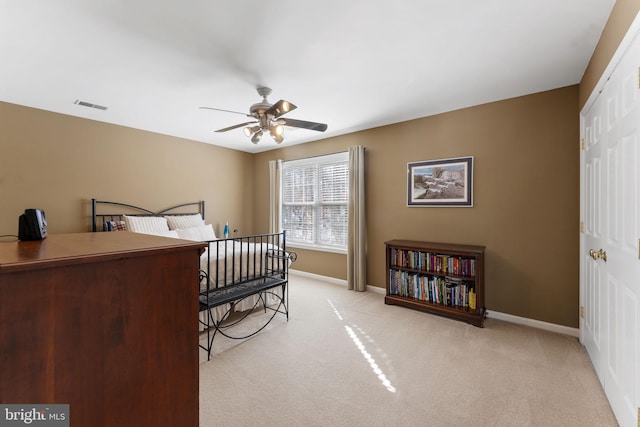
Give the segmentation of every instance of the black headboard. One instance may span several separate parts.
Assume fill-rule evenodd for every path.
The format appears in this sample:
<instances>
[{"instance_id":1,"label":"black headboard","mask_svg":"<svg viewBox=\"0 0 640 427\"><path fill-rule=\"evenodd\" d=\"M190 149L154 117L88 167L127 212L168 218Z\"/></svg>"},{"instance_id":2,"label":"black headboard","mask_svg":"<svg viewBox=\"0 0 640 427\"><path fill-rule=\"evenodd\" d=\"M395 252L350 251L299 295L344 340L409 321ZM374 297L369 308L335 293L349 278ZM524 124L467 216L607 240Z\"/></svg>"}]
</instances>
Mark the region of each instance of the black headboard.
<instances>
[{"instance_id":1,"label":"black headboard","mask_svg":"<svg viewBox=\"0 0 640 427\"><path fill-rule=\"evenodd\" d=\"M140 216L186 215L190 215L198 213L205 219L205 201L200 201L180 204L155 212L147 209L132 205L118 202L104 201L100 201L94 198L92 201L92 232L102 231L102 224L106 221L122 221L123 215Z\"/></svg>"}]
</instances>

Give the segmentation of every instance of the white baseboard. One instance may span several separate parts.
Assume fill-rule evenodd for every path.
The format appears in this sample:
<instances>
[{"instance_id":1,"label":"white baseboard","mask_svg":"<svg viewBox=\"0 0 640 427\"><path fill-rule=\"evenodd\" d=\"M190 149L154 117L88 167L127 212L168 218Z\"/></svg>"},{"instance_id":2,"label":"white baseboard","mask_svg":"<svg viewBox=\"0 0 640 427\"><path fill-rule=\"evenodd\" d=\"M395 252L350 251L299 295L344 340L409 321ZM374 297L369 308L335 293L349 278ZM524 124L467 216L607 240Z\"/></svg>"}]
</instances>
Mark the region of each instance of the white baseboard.
<instances>
[{"instance_id":1,"label":"white baseboard","mask_svg":"<svg viewBox=\"0 0 640 427\"><path fill-rule=\"evenodd\" d=\"M579 338L580 332L578 328L573 328L565 326L517 316L493 311L487 310L487 317L532 327L558 333L568 335Z\"/></svg>"},{"instance_id":2,"label":"white baseboard","mask_svg":"<svg viewBox=\"0 0 640 427\"><path fill-rule=\"evenodd\" d=\"M493 311L487 310L487 317L532 327L579 338L580 334L579 328L573 328L541 321ZM290 269L290 274L323 281L347 287L347 281L342 279L338 279L330 277L302 271ZM386 290L383 288L367 285L367 291L369 291L381 294L385 294Z\"/></svg>"},{"instance_id":3,"label":"white baseboard","mask_svg":"<svg viewBox=\"0 0 640 427\"><path fill-rule=\"evenodd\" d=\"M338 285L347 286L347 281L345 280L316 274L292 269L289 269L289 273L292 275L296 275L317 280L323 281Z\"/></svg>"},{"instance_id":4,"label":"white baseboard","mask_svg":"<svg viewBox=\"0 0 640 427\"><path fill-rule=\"evenodd\" d=\"M330 277L307 272L291 269L289 271L290 274L313 279L323 281L342 286L347 287L347 280L339 279ZM386 289L368 285L367 285L366 289L369 291L382 294L386 294Z\"/></svg>"}]
</instances>

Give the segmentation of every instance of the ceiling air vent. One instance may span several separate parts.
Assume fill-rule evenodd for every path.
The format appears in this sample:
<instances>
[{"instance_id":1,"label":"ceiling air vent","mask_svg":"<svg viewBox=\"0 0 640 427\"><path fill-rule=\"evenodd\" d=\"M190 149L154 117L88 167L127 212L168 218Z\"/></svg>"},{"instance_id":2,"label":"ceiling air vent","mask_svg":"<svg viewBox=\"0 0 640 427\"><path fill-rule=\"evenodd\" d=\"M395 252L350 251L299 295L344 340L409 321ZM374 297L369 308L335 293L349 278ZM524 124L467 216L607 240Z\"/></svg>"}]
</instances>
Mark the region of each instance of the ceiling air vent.
<instances>
[{"instance_id":1,"label":"ceiling air vent","mask_svg":"<svg viewBox=\"0 0 640 427\"><path fill-rule=\"evenodd\" d=\"M103 111L108 109L108 107L95 104L83 101L77 100L73 103L82 106L98 109Z\"/></svg>"}]
</instances>

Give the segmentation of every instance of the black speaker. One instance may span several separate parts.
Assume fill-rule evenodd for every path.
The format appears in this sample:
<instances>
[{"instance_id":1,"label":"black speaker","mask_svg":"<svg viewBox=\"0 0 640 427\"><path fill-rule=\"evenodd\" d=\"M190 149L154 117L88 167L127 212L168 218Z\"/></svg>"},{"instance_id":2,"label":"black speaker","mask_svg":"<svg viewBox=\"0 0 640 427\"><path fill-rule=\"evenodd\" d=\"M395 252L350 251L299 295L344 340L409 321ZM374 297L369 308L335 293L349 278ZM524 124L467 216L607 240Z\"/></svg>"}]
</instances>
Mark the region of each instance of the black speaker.
<instances>
[{"instance_id":1,"label":"black speaker","mask_svg":"<svg viewBox=\"0 0 640 427\"><path fill-rule=\"evenodd\" d=\"M47 225L45 213L42 209L26 209L24 214L20 215L19 220L19 240L43 240L47 235Z\"/></svg>"}]
</instances>

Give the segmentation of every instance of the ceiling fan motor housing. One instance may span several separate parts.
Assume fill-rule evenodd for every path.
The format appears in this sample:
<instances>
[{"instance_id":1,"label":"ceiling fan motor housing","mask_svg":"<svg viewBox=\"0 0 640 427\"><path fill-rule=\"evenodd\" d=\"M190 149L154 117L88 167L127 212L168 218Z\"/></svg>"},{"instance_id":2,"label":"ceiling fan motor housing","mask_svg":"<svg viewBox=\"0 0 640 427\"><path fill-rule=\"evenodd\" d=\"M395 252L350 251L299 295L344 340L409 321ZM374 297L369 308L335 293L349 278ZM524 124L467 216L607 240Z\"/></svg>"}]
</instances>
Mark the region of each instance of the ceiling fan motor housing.
<instances>
[{"instance_id":1,"label":"ceiling fan motor housing","mask_svg":"<svg viewBox=\"0 0 640 427\"><path fill-rule=\"evenodd\" d=\"M261 117L265 116L265 112L273 105L267 102L261 102L259 103L253 104L250 108L250 114L255 117L259 119Z\"/></svg>"},{"instance_id":2,"label":"ceiling fan motor housing","mask_svg":"<svg viewBox=\"0 0 640 427\"><path fill-rule=\"evenodd\" d=\"M263 131L267 131L270 126L272 126L273 114L267 114L267 112L273 105L267 101L267 97L271 94L271 89L267 87L258 87L257 90L258 94L263 97L262 102L256 103L250 106L250 115L256 118L259 122L260 127Z\"/></svg>"}]
</instances>

